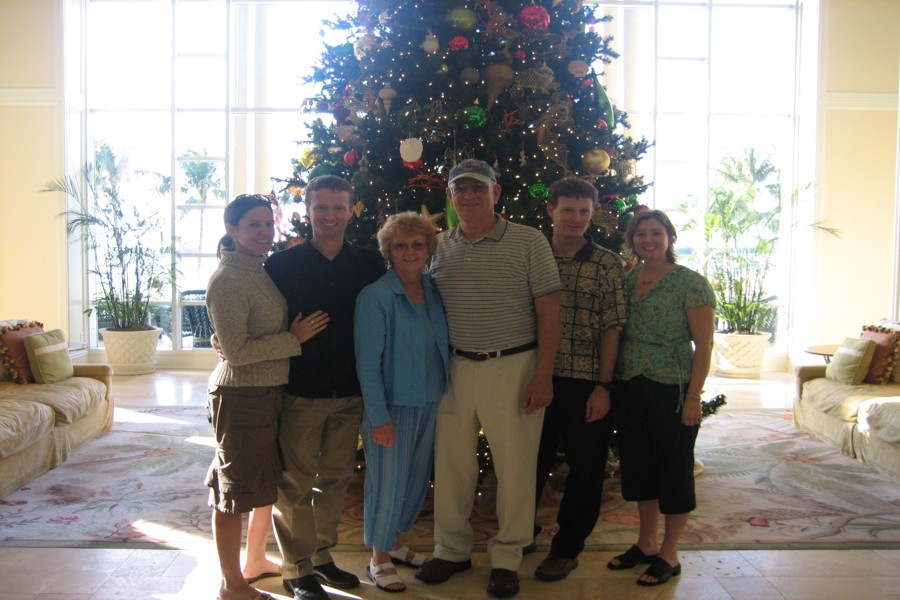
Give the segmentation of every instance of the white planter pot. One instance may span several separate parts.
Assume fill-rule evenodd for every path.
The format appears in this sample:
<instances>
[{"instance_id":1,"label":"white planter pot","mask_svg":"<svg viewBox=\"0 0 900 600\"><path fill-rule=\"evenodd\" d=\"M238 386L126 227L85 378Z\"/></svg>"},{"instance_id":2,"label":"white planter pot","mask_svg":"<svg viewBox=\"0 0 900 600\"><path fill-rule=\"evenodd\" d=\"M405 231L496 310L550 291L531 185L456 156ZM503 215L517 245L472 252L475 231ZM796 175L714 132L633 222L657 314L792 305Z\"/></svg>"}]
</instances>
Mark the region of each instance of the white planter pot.
<instances>
[{"instance_id":1,"label":"white planter pot","mask_svg":"<svg viewBox=\"0 0 900 600\"><path fill-rule=\"evenodd\" d=\"M158 342L162 331L161 327L150 330L134 331L117 331L101 328L100 333L103 339L107 357L107 362L112 366L114 375L136 375L154 373L156 366L156 354Z\"/></svg>"},{"instance_id":2,"label":"white planter pot","mask_svg":"<svg viewBox=\"0 0 900 600\"><path fill-rule=\"evenodd\" d=\"M746 334L720 333L716 332L714 336L713 364L716 374L724 377L747 378L759 378L766 345L771 335L770 333Z\"/></svg>"}]
</instances>

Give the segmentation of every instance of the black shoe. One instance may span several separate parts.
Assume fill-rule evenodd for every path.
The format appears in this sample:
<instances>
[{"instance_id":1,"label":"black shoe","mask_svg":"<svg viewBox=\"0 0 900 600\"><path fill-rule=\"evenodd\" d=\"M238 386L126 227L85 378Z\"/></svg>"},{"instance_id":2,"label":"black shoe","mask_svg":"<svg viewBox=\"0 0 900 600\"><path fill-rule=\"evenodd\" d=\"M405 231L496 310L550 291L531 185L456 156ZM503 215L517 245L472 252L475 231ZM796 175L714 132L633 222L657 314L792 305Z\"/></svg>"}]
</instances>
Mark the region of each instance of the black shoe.
<instances>
[{"instance_id":1,"label":"black shoe","mask_svg":"<svg viewBox=\"0 0 900 600\"><path fill-rule=\"evenodd\" d=\"M463 561L453 561L437 558L432 558L421 566L415 574L416 578L428 584L438 584L447 581L454 574L469 569L472 565L471 560L467 559Z\"/></svg>"},{"instance_id":2,"label":"black shoe","mask_svg":"<svg viewBox=\"0 0 900 600\"><path fill-rule=\"evenodd\" d=\"M579 563L577 558L568 558L556 556L551 553L540 563L535 572L536 578L545 581L557 581L563 579L577 567Z\"/></svg>"},{"instance_id":3,"label":"black shoe","mask_svg":"<svg viewBox=\"0 0 900 600\"><path fill-rule=\"evenodd\" d=\"M330 600L328 595L319 583L314 575L308 575L297 578L283 580L283 587L288 593L292 593L295 600Z\"/></svg>"},{"instance_id":4,"label":"black shoe","mask_svg":"<svg viewBox=\"0 0 900 600\"><path fill-rule=\"evenodd\" d=\"M516 595L519 591L519 582L518 575L515 571L499 568L491 569L489 581L487 588L487 593L498 598L507 598Z\"/></svg>"},{"instance_id":5,"label":"black shoe","mask_svg":"<svg viewBox=\"0 0 900 600\"><path fill-rule=\"evenodd\" d=\"M337 567L334 562L331 562L313 567L313 573L316 579L320 582L331 587L341 589L350 589L360 586L360 579L355 575Z\"/></svg>"}]
</instances>

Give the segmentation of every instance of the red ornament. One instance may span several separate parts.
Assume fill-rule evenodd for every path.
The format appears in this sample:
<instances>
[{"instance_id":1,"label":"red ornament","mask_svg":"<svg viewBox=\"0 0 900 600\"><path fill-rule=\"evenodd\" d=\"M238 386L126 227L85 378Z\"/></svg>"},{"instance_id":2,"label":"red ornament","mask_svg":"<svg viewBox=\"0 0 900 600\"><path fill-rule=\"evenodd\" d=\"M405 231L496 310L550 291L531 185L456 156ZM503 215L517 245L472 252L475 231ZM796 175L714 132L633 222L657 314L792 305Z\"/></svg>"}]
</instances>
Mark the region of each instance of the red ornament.
<instances>
[{"instance_id":1,"label":"red ornament","mask_svg":"<svg viewBox=\"0 0 900 600\"><path fill-rule=\"evenodd\" d=\"M542 30L548 28L550 21L550 15L544 7L537 5L532 5L523 8L519 15L519 21L522 26L528 29Z\"/></svg>"},{"instance_id":2,"label":"red ornament","mask_svg":"<svg viewBox=\"0 0 900 600\"><path fill-rule=\"evenodd\" d=\"M467 50L469 47L469 41L466 37L462 36L456 36L449 41L448 46L451 51L457 52Z\"/></svg>"},{"instance_id":3,"label":"red ornament","mask_svg":"<svg viewBox=\"0 0 900 600\"><path fill-rule=\"evenodd\" d=\"M597 126L602 129L604 130L608 129L608 123L603 119L599 119L597 122Z\"/></svg>"},{"instance_id":4,"label":"red ornament","mask_svg":"<svg viewBox=\"0 0 900 600\"><path fill-rule=\"evenodd\" d=\"M424 163L421 159L413 162L403 161L403 166L413 171L419 170L423 167Z\"/></svg>"},{"instance_id":5,"label":"red ornament","mask_svg":"<svg viewBox=\"0 0 900 600\"><path fill-rule=\"evenodd\" d=\"M524 62L526 58L526 54L525 51L520 49L521 50L517 50L514 54L515 59L519 61L520 62Z\"/></svg>"},{"instance_id":6,"label":"red ornament","mask_svg":"<svg viewBox=\"0 0 900 600\"><path fill-rule=\"evenodd\" d=\"M354 150L349 150L344 154L343 159L345 163L351 166L355 164L358 161L359 157L358 153Z\"/></svg>"}]
</instances>

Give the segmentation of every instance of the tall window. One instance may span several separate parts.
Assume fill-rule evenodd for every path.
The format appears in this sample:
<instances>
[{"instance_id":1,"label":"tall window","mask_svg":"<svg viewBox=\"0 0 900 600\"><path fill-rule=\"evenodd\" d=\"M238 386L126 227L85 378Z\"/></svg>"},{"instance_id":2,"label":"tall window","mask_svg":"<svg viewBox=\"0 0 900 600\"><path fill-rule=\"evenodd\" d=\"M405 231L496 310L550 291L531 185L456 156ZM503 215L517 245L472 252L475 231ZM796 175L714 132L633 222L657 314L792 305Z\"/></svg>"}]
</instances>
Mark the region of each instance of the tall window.
<instances>
[{"instance_id":1,"label":"tall window","mask_svg":"<svg viewBox=\"0 0 900 600\"><path fill-rule=\"evenodd\" d=\"M226 0L88 0L86 91L88 148L105 141L142 181L146 196L170 217L172 238L179 253L176 286L164 297L155 299L157 324L165 329L162 343L176 349L208 346L202 343L204 287L218 263L216 245L223 232L222 215L226 202L239 193L268 193L274 186L272 179L291 174L291 159L297 155L296 142L305 138L305 115L299 111L305 96L302 76L307 75L324 42L336 44L321 21L349 12L348 2Z\"/></svg>"},{"instance_id":2,"label":"tall window","mask_svg":"<svg viewBox=\"0 0 900 600\"><path fill-rule=\"evenodd\" d=\"M274 188L272 179L287 176L298 153L297 141L306 139L303 76L309 72L325 44L343 43L322 22L353 11L354 2L315 0L88 0L86 42L86 126L88 149L96 142L107 142L147 182L147 199L166 211L179 255L176 287L156 301L158 322L167 330L162 342L177 350L195 347L189 307L203 304L201 293L217 264L216 245L223 231L222 210L229 199L240 193L265 193ZM709 170L723 157L754 146L780 166L786 187L796 179L799 21L799 0L603 0L599 7L614 20L596 25L615 37L614 46L622 57L606 67L605 82L615 105L629 113L634 137L644 136L656 144L637 168L653 186L642 201L667 211L679 225L687 221L677 206L692 201L696 211L704 211ZM700 246L702 235L681 234L678 244L688 252Z\"/></svg>"},{"instance_id":3,"label":"tall window","mask_svg":"<svg viewBox=\"0 0 900 600\"><path fill-rule=\"evenodd\" d=\"M656 142L639 167L646 180L655 182L642 201L667 213L679 230L678 249L687 265L703 249L703 231L685 231L685 224L701 215L707 209L711 169L717 168L725 156L742 156L745 149L754 149L777 166L786 201L792 189L803 187L797 164L802 157L812 165L812 156L799 157L799 126L801 8L799 0L604 0L600 5L613 21L598 25L615 38L614 47L622 56L606 68L605 83L614 102L629 113L633 134ZM769 280L781 306L778 329L784 330L789 293L788 280L792 215L789 201L783 216L776 272ZM689 213L681 211L686 203Z\"/></svg>"}]
</instances>

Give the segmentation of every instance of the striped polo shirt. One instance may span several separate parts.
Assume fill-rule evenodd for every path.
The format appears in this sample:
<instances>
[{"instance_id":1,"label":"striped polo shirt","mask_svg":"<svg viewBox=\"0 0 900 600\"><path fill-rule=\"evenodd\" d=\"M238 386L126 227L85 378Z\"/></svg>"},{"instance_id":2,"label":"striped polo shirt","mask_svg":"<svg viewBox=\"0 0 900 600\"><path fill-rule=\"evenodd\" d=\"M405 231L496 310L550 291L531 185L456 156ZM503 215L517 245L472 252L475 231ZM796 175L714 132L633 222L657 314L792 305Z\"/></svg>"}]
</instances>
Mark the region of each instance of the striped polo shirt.
<instances>
[{"instance_id":1,"label":"striped polo shirt","mask_svg":"<svg viewBox=\"0 0 900 600\"><path fill-rule=\"evenodd\" d=\"M450 342L453 347L467 351L487 351L508 349L534 341L538 333L533 299L561 290L559 273L549 242L538 230L524 225L508 222L498 215L494 226L483 238L470 243L457 227L439 234L437 248L430 267L430 272L442 297L448 320Z\"/></svg>"}]
</instances>

